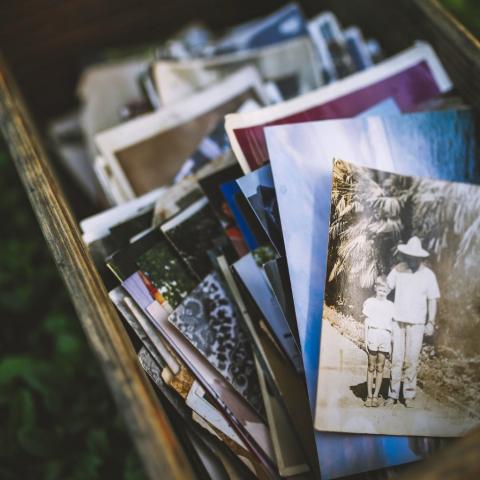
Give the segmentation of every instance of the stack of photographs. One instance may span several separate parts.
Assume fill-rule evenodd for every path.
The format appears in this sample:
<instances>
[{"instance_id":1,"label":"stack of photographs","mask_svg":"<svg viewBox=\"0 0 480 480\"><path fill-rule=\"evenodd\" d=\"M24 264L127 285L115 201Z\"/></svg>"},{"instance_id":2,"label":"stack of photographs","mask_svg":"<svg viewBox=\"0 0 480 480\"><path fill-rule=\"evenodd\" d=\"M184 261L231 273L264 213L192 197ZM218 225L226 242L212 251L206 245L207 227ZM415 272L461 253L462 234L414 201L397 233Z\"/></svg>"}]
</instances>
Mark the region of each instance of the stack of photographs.
<instances>
[{"instance_id":1,"label":"stack of photographs","mask_svg":"<svg viewBox=\"0 0 480 480\"><path fill-rule=\"evenodd\" d=\"M432 47L421 39L405 51L385 59L377 39L365 39L359 26L343 27L333 12L322 12L309 21L297 4L290 4L268 16L233 28L218 37L200 24L191 25L147 55L90 67L81 77L82 110L52 126L56 144L68 163L83 189L102 206L108 201L111 207L79 223L85 239L136 350L140 364L150 378L199 476L216 479L339 478L358 474L385 479L393 467L418 461L480 423L478 368L478 260L480 253L480 163L475 114L454 93L448 76ZM117 82L122 87L113 95L104 95L104 82ZM74 146L61 139L64 131L76 131Z\"/></svg>"}]
</instances>

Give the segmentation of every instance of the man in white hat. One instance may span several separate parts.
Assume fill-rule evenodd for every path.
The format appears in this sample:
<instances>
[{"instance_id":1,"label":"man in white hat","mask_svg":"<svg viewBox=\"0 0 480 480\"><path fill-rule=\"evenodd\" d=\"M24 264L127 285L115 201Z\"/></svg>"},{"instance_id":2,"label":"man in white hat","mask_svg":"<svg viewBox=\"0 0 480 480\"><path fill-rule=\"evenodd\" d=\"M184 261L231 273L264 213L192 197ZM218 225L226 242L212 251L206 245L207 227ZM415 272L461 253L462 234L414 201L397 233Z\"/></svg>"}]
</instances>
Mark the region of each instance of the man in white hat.
<instances>
[{"instance_id":1,"label":"man in white hat","mask_svg":"<svg viewBox=\"0 0 480 480\"><path fill-rule=\"evenodd\" d=\"M433 271L423 263L423 259L429 256L429 252L423 249L419 238L414 236L405 244L399 244L398 251L404 256L404 261L395 266L387 277L387 283L391 289L395 289L394 310L394 318L392 332L393 344L392 355L391 378L389 390L389 397L385 402L385 406L391 406L398 402L403 370L403 395L406 407L413 407L416 394L417 370L424 334L428 336L433 335L437 308L437 301L440 295L437 279Z\"/></svg>"}]
</instances>

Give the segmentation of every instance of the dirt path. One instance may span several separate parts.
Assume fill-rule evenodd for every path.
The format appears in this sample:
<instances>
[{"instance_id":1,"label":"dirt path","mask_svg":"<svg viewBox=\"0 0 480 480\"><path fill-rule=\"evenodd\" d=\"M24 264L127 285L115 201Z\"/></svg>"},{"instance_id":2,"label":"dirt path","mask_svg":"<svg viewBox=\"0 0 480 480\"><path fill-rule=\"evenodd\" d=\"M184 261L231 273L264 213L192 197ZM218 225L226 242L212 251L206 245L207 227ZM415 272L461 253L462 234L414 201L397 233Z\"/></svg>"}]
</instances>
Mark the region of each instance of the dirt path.
<instances>
[{"instance_id":1,"label":"dirt path","mask_svg":"<svg viewBox=\"0 0 480 480\"><path fill-rule=\"evenodd\" d=\"M363 433L380 433L390 435L422 435L437 436L454 436L462 434L472 428L471 420L462 417L459 412L434 400L418 387L415 408L408 408L398 403L393 407L368 408L363 406L364 400L358 396L365 391L366 367L367 363L366 353L343 335L325 319L322 331L322 344L320 360L320 367L319 391L317 397L317 413L315 425L318 430ZM387 367L383 377L388 380L390 373Z\"/></svg>"}]
</instances>

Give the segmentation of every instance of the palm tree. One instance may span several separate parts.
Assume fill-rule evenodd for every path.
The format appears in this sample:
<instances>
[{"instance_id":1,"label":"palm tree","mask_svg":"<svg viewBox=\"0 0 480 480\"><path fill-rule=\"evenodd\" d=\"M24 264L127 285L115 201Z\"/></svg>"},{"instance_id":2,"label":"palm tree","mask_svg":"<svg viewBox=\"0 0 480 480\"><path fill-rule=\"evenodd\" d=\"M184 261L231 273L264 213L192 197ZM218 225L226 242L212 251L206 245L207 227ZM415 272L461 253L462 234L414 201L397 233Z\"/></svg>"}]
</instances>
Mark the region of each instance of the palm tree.
<instances>
[{"instance_id":1,"label":"palm tree","mask_svg":"<svg viewBox=\"0 0 480 480\"><path fill-rule=\"evenodd\" d=\"M328 280L332 281L347 273L357 279L361 288L370 288L378 275L386 272L391 266L388 258L393 256L393 251L405 226L402 217L403 209L410 198L411 180L401 177L381 172L377 174L371 170L355 167L343 161L335 161L333 176L329 255L331 259Z\"/></svg>"},{"instance_id":2,"label":"palm tree","mask_svg":"<svg viewBox=\"0 0 480 480\"><path fill-rule=\"evenodd\" d=\"M452 267L466 269L476 268L480 252L480 191L478 186L425 179L415 179L385 172L379 172L349 164L343 161L336 161L333 174L330 238L330 250L335 249L335 257L329 270L330 281L347 271L359 279L360 285L365 288L371 287L377 275L390 267L382 257L382 253L393 253L401 237L405 240L413 234L423 239L424 246L439 259L446 256L454 258ZM410 212L404 212L409 205Z\"/></svg>"},{"instance_id":3,"label":"palm tree","mask_svg":"<svg viewBox=\"0 0 480 480\"><path fill-rule=\"evenodd\" d=\"M466 273L477 265L480 252L480 198L479 187L471 185L427 180L421 180L414 195L414 201L416 206L414 220L415 228L424 239L427 249L436 254L439 259L443 256L453 257L453 267L457 269L463 269Z\"/></svg>"},{"instance_id":4,"label":"palm tree","mask_svg":"<svg viewBox=\"0 0 480 480\"><path fill-rule=\"evenodd\" d=\"M451 347L460 351L476 351L476 334L479 324L480 298L476 290L478 283L471 278L478 278L478 259L480 255L480 188L476 186L408 177L368 169L352 165L342 161L336 161L334 165L327 275L328 280L326 299L330 305L360 306L366 296L363 289L372 287L378 274L387 274L395 263L397 245L415 234L423 240L423 246L432 254L428 260L437 274L443 298L449 300L440 303L440 322L446 324L437 340L441 345ZM455 322L442 322L448 318L456 318Z\"/></svg>"}]
</instances>

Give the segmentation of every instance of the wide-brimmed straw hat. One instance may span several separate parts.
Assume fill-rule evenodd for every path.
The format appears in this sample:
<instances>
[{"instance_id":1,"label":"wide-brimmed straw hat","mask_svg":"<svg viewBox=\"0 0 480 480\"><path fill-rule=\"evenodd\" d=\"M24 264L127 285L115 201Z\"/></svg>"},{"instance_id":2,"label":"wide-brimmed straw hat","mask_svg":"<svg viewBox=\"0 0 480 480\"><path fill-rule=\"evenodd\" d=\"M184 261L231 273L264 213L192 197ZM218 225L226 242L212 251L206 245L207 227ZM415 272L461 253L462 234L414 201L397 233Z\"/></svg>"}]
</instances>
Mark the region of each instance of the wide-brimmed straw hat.
<instances>
[{"instance_id":1,"label":"wide-brimmed straw hat","mask_svg":"<svg viewBox=\"0 0 480 480\"><path fill-rule=\"evenodd\" d=\"M420 239L415 236L410 238L406 244L402 244L398 245L398 250L402 253L411 256L417 257L424 258L429 256L429 252L423 249L421 243Z\"/></svg>"}]
</instances>

